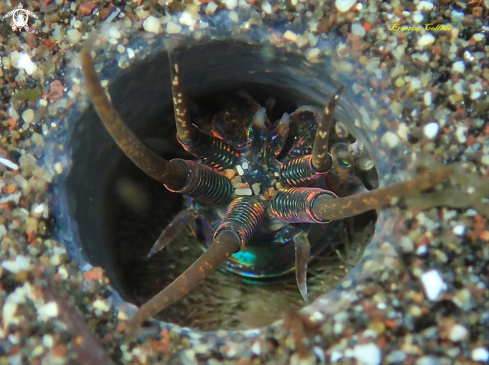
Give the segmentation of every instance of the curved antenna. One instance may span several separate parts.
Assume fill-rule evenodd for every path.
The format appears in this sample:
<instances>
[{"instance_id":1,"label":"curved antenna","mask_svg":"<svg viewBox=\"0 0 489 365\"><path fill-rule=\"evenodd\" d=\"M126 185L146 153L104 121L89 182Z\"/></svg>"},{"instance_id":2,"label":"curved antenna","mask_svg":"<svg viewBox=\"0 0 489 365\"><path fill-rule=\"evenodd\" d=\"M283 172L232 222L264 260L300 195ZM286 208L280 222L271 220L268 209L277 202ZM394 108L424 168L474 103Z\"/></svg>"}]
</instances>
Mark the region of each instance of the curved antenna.
<instances>
[{"instance_id":1,"label":"curved antenna","mask_svg":"<svg viewBox=\"0 0 489 365\"><path fill-rule=\"evenodd\" d=\"M328 153L329 149L329 141L334 113L340 94L344 90L344 86L342 86L333 94L324 110L324 112L321 120L318 124L318 127L312 149L312 165L315 170L320 173L326 173L331 167L332 163L331 158Z\"/></svg>"},{"instance_id":2,"label":"curved antenna","mask_svg":"<svg viewBox=\"0 0 489 365\"><path fill-rule=\"evenodd\" d=\"M403 199L411 197L424 191L430 189L450 176L454 168L442 166L426 172L422 175L405 182L395 184L367 192L340 198L332 199L326 196L319 196L314 201L312 208L312 212L319 220L337 220L354 216L373 209L396 204L399 199Z\"/></svg>"},{"instance_id":3,"label":"curved antenna","mask_svg":"<svg viewBox=\"0 0 489 365\"><path fill-rule=\"evenodd\" d=\"M306 188L308 187L279 189L275 199L270 202L270 213L276 218L289 223L328 223L334 220L338 220L355 216L370 210L396 204L399 200L418 195L424 191L432 188L453 174L454 168L441 166L417 176L411 180L370 191L339 198L330 191L317 188Z\"/></svg>"},{"instance_id":4,"label":"curved antenna","mask_svg":"<svg viewBox=\"0 0 489 365\"><path fill-rule=\"evenodd\" d=\"M239 155L232 147L222 140L206 133L193 124L189 109L180 74L180 68L175 56L169 44L167 44L170 70L171 86L175 120L177 135L177 139L184 149L207 164L218 169L232 168L236 165Z\"/></svg>"},{"instance_id":5,"label":"curved antenna","mask_svg":"<svg viewBox=\"0 0 489 365\"><path fill-rule=\"evenodd\" d=\"M86 85L93 104L95 109L106 129L124 153L145 173L156 180L161 182L172 189L179 189L186 183L188 172L182 164L173 163L160 157L136 137L134 133L127 127L120 116L114 108L109 100L102 87L97 75L90 52L93 39L89 39L82 49L80 54L81 68L86 80Z\"/></svg>"},{"instance_id":6,"label":"curved antenna","mask_svg":"<svg viewBox=\"0 0 489 365\"><path fill-rule=\"evenodd\" d=\"M253 197L239 197L232 202L222 222L216 231L214 241L204 253L182 274L164 289L140 307L136 313L129 321L126 328L126 332L130 337L134 334L138 326L151 317L179 300L201 283L232 255L238 251L251 237L265 215L265 206L261 201Z\"/></svg>"},{"instance_id":7,"label":"curved antenna","mask_svg":"<svg viewBox=\"0 0 489 365\"><path fill-rule=\"evenodd\" d=\"M146 320L179 300L201 283L233 254L238 251L241 245L241 239L237 234L230 230L223 230L215 239L211 246L183 273L170 284L147 302L141 306L134 316L128 322L126 328L126 334L132 338L137 328Z\"/></svg>"},{"instance_id":8,"label":"curved antenna","mask_svg":"<svg viewBox=\"0 0 489 365\"><path fill-rule=\"evenodd\" d=\"M181 79L179 70L179 66L173 53L170 49L168 52L168 56L170 68L171 82L175 119L178 138L181 143L186 144L192 144L196 142L199 136L199 132L195 126L193 125L185 96L184 91L181 85Z\"/></svg>"}]
</instances>

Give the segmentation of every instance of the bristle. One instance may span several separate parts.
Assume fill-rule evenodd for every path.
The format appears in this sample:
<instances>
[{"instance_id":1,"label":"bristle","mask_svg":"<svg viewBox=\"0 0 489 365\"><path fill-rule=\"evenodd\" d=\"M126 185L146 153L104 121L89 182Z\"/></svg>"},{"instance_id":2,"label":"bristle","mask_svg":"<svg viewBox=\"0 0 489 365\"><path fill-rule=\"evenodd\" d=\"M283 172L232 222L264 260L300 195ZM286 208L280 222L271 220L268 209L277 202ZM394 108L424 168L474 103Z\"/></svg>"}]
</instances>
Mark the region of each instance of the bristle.
<instances>
[{"instance_id":1,"label":"bristle","mask_svg":"<svg viewBox=\"0 0 489 365\"><path fill-rule=\"evenodd\" d=\"M311 249L309 241L305 232L301 232L294 237L295 251L295 265L296 279L299 290L305 302L308 302L308 298L307 285L306 281L307 279L307 266L310 255L310 251Z\"/></svg>"}]
</instances>

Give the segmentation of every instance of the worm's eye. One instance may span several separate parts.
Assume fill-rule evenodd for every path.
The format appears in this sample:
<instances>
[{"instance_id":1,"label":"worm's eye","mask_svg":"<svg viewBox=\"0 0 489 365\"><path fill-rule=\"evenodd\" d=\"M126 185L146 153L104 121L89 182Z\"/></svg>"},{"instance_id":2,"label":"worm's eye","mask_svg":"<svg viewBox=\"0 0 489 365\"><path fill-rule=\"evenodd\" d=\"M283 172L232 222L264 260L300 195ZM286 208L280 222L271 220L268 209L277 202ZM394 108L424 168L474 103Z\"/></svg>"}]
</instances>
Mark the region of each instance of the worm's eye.
<instances>
[{"instance_id":1,"label":"worm's eye","mask_svg":"<svg viewBox=\"0 0 489 365\"><path fill-rule=\"evenodd\" d=\"M343 159L339 161L339 164L341 168L348 169L352 166L350 161L346 159Z\"/></svg>"}]
</instances>

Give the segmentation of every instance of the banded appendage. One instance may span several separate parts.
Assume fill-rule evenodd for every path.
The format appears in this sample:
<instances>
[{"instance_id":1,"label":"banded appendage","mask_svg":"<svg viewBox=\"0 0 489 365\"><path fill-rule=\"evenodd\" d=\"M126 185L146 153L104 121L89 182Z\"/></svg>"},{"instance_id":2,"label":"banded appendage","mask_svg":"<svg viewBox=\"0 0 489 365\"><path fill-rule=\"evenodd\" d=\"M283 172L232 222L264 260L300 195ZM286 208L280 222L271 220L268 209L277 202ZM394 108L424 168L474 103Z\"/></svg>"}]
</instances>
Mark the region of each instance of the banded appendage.
<instances>
[{"instance_id":1,"label":"banded appendage","mask_svg":"<svg viewBox=\"0 0 489 365\"><path fill-rule=\"evenodd\" d=\"M284 182L291 186L303 186L315 180L317 180L329 173L333 165L333 161L329 151L329 140L334 118L334 112L339 98L344 88L342 85L332 96L326 107L324 108L323 115L319 122L312 148L312 153L309 155L300 156L281 164L280 172L281 178Z\"/></svg>"},{"instance_id":2,"label":"banded appendage","mask_svg":"<svg viewBox=\"0 0 489 365\"><path fill-rule=\"evenodd\" d=\"M301 188L284 189L279 191L276 198L271 204L272 212L279 212L284 217L293 216L302 218L286 220L292 223L307 222L327 222L352 217L371 210L395 205L402 199L417 196L423 192L432 188L452 175L455 168L451 166L437 165L434 169L418 173L416 177L411 180L382 188L349 196L333 199L330 191L321 189ZM304 200L304 195L307 195L307 201ZM285 202L277 207L281 202Z\"/></svg>"},{"instance_id":3,"label":"banded appendage","mask_svg":"<svg viewBox=\"0 0 489 365\"><path fill-rule=\"evenodd\" d=\"M236 165L239 155L231 146L221 139L215 137L204 132L192 123L190 112L187 106L187 102L181 82L180 68L172 51L168 51L168 55L170 66L171 85L172 91L175 121L177 132L177 139L185 150L198 158L203 160L207 165L220 169L232 168Z\"/></svg>"},{"instance_id":4,"label":"banded appendage","mask_svg":"<svg viewBox=\"0 0 489 365\"><path fill-rule=\"evenodd\" d=\"M225 262L230 256L238 251L250 238L256 228L261 222L265 215L265 207L263 203L257 199L252 197L241 197L234 200L229 209L214 237L214 241L210 246L185 272L178 277L170 284L147 302L141 306L134 316L128 322L126 328L126 333L130 336L134 333L138 326L152 316L156 314L182 298L197 286Z\"/></svg>"},{"instance_id":5,"label":"banded appendage","mask_svg":"<svg viewBox=\"0 0 489 365\"><path fill-rule=\"evenodd\" d=\"M232 186L228 179L224 176L207 167L197 164L192 161L176 160L168 161L160 157L141 141L125 124L120 116L110 102L97 76L90 53L91 40L82 48L80 58L82 71L85 77L86 85L94 107L106 129L124 153L144 172L149 176L162 183L171 191L184 193L199 201L206 202L213 202L216 198L216 193L208 181L217 181L221 187L219 203L224 205L232 200ZM203 178L196 177L197 175L207 177Z\"/></svg>"}]
</instances>

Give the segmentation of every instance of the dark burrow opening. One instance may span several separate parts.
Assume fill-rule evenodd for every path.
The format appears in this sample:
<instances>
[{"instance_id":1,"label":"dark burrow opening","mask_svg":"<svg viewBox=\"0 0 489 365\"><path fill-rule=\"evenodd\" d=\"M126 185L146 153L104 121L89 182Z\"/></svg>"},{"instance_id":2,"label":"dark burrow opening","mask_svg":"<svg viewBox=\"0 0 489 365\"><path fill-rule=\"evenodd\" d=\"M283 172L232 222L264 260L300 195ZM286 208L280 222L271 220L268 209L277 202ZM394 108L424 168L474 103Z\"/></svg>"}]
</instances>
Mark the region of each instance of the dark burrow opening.
<instances>
[{"instance_id":1,"label":"dark burrow opening","mask_svg":"<svg viewBox=\"0 0 489 365\"><path fill-rule=\"evenodd\" d=\"M169 192L159 183L147 177L124 156L105 130L93 109L89 107L76 123L71 136L72 168L64 184L67 190L69 210L77 225L76 240L88 262L105 268L113 286L124 299L139 305L171 282L202 253L202 247L191 228L186 229L169 247L147 260L145 256L163 229L184 206L183 196ZM219 108L219 97L244 90L262 105L270 98L275 98L275 105L268 115L271 121L275 121L285 112L291 112L303 105L322 106L340 84L328 74L327 65L312 65L301 56L266 46L230 41L194 45L176 50L184 87L194 108L204 113L211 113ZM266 282L254 282L227 272L218 272L181 301L164 311L159 318L166 321L205 330L254 328L268 324L281 317L282 313L305 305L297 289L293 275ZM166 159L179 158L194 159L176 142L167 53L161 51L127 68L109 86L112 102L128 126L144 141ZM332 225L330 238L333 248L319 257L309 271L309 290L311 300L332 288L359 259L373 232L376 216L373 211ZM367 141L353 121L360 119L346 92L341 98L336 116L362 143ZM368 188L376 188L378 178L374 168L360 175ZM342 141L353 142L351 135ZM333 143L340 137L333 135Z\"/></svg>"}]
</instances>

